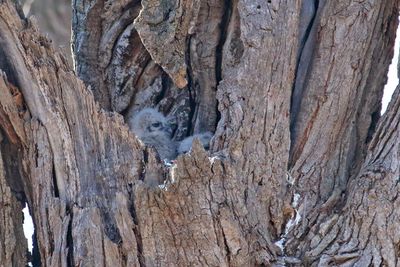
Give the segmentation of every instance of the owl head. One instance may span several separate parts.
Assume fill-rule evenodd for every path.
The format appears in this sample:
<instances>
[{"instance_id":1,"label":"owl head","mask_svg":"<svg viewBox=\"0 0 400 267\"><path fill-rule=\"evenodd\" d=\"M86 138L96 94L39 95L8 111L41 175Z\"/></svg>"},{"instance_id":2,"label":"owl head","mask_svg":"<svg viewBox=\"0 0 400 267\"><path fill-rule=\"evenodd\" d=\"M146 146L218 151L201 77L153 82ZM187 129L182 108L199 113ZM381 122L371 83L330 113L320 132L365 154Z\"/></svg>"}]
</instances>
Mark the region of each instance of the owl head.
<instances>
[{"instance_id":1,"label":"owl head","mask_svg":"<svg viewBox=\"0 0 400 267\"><path fill-rule=\"evenodd\" d=\"M166 135L170 138L172 131L172 129L165 116L159 112L152 108L145 108L139 112L128 122L130 127L135 133L138 137L142 137L148 135Z\"/></svg>"}]
</instances>

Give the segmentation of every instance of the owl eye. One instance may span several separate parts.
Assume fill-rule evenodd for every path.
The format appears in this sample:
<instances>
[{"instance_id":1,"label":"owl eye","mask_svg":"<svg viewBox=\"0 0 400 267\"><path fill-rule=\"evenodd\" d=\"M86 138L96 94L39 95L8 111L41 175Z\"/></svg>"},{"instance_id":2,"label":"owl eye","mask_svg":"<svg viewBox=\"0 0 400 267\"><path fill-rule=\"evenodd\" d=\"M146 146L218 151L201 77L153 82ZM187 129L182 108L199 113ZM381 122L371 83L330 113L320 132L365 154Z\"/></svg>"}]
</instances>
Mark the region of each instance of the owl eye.
<instances>
[{"instance_id":1,"label":"owl eye","mask_svg":"<svg viewBox=\"0 0 400 267\"><path fill-rule=\"evenodd\" d=\"M152 126L157 128L161 126L161 123L160 122L156 122L152 124Z\"/></svg>"}]
</instances>

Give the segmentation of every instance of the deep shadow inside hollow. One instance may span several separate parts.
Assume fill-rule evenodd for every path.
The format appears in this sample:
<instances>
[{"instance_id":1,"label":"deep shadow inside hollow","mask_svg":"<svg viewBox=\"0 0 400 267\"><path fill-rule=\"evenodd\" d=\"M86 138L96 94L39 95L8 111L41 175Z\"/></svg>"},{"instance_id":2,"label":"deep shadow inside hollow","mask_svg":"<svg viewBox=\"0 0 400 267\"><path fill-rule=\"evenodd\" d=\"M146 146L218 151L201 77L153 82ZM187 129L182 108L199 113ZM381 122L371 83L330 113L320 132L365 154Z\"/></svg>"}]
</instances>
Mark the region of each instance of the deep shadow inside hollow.
<instances>
[{"instance_id":1,"label":"deep shadow inside hollow","mask_svg":"<svg viewBox=\"0 0 400 267\"><path fill-rule=\"evenodd\" d=\"M177 89L166 73L161 73L161 82L157 83L161 87L158 91L151 88L144 88L138 95L145 93L153 102L145 101L136 105L130 105L131 111L125 112L125 119L131 130L145 145L155 148L159 155L161 160L174 160L179 154L183 154L189 151L195 138L198 139L206 150L214 133L205 129L201 129L199 133L193 134L195 124L192 120L200 119L194 115L199 104L199 100L195 98L198 94L196 92L198 88L193 89L190 77L187 88L181 89ZM209 112L216 112L218 107L212 107ZM134 103L137 96L134 94L132 98ZM157 82L157 77L151 85L155 85ZM215 132L216 123L213 128ZM147 106L143 104L147 102Z\"/></svg>"},{"instance_id":2,"label":"deep shadow inside hollow","mask_svg":"<svg viewBox=\"0 0 400 267\"><path fill-rule=\"evenodd\" d=\"M160 142L161 136L165 137L164 139L176 143L177 154L167 159L175 159L176 155L188 152L194 139L198 138L205 149L208 149L210 141L215 131L221 116L218 110L218 102L216 98L216 91L219 84L222 79L221 67L223 45L226 38L225 33L220 35L223 39L217 47L216 55L217 59L214 68L214 72L218 78L213 86L201 87L199 80L199 72L194 73L191 56L193 48L191 44L191 36L188 36L186 43L186 54L185 54L187 70L187 86L181 89L177 87L169 76L159 65L155 64L153 60L149 60L143 68L141 79L145 77L147 78L146 84L140 81L136 84L128 107L122 112L121 112L130 128L146 145L155 147L159 154L162 149ZM152 127L149 118L140 123L133 122L139 120L140 113L149 108L153 110L153 117L160 117L158 121L162 126L157 135L154 131L157 126L157 121ZM211 117L217 118L211 122L205 121L201 121ZM141 138L140 133L144 130L148 131ZM206 101L210 98L214 100L209 103ZM169 134L166 138L163 129ZM149 137L154 135L153 140ZM208 111L205 116L204 111ZM163 160L163 155L159 158ZM144 121L148 121L147 125ZM139 123L141 125L138 130Z\"/></svg>"},{"instance_id":3,"label":"deep shadow inside hollow","mask_svg":"<svg viewBox=\"0 0 400 267\"><path fill-rule=\"evenodd\" d=\"M134 86L133 93L129 106L123 113L126 121L135 133L130 121L145 108L154 108L156 112L160 112L171 125L172 131L171 140L178 143L177 148L178 154L186 153L190 148L193 139L197 137L206 149L209 145L209 142L214 133L221 118L218 108L217 91L225 70L239 63L243 52L240 39L240 21L237 9L237 1L226 0L215 9L211 18L209 9L206 4L199 6L197 22L184 38L184 61L186 68L186 76L187 84L182 90L175 85L164 69L157 65L152 59L147 62L143 69L138 80L147 78L147 84L137 82ZM139 38L134 38L135 47L142 47L141 54L146 47ZM209 28L205 26L208 19L215 19L216 28ZM146 143L151 145L152 141ZM149 130L151 125L147 125Z\"/></svg>"}]
</instances>

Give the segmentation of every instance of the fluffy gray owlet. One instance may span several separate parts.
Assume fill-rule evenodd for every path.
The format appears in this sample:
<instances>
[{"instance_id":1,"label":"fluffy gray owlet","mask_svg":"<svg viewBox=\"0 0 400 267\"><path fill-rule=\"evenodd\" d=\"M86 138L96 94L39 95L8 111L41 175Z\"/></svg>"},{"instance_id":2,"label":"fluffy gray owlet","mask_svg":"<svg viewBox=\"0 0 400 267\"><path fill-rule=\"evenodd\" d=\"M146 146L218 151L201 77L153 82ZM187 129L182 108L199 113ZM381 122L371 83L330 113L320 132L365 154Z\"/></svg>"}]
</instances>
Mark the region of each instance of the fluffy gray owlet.
<instances>
[{"instance_id":1,"label":"fluffy gray owlet","mask_svg":"<svg viewBox=\"0 0 400 267\"><path fill-rule=\"evenodd\" d=\"M191 149L192 145L193 142L195 138L199 139L199 140L205 149L209 149L209 144L211 139L213 135L211 132L206 132L204 133L196 134L192 136L186 138L179 143L178 150L178 154L182 154L187 152Z\"/></svg>"},{"instance_id":2,"label":"fluffy gray owlet","mask_svg":"<svg viewBox=\"0 0 400 267\"><path fill-rule=\"evenodd\" d=\"M145 108L138 113L134 116L128 119L128 124L130 128L142 142L146 145L154 147L157 151L161 159L173 160L176 156L176 144L171 138L172 129L167 120L165 116L152 108Z\"/></svg>"}]
</instances>

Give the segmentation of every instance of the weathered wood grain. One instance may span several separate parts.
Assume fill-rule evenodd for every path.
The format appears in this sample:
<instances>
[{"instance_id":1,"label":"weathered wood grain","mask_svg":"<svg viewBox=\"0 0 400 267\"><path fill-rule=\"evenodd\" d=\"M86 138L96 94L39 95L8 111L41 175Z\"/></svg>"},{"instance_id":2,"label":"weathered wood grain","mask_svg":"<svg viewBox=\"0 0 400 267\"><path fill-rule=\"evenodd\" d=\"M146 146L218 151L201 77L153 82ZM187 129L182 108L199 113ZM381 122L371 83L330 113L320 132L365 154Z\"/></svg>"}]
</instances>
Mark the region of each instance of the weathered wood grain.
<instances>
[{"instance_id":1,"label":"weathered wood grain","mask_svg":"<svg viewBox=\"0 0 400 267\"><path fill-rule=\"evenodd\" d=\"M21 17L9 1L0 1L0 67L5 74L0 76L0 127L10 153L3 160L16 176L9 192L2 181L10 181L10 171L0 178L0 190L4 190L7 201L18 194L29 203L33 216L42 266L280 266L379 265L396 266L398 262L397 205L399 97L397 92L386 114L375 129L385 75L392 54L398 11L398 1L261 1L255 0L209 1L127 1L75 0L73 23L76 72L83 82L78 79L65 60L38 31L34 23ZM145 147L129 130L123 118L146 106L158 107L164 114L178 117L178 128L174 138L178 140L191 133L216 129L210 151L205 151L197 140L190 153L180 156L170 167L160 162L154 149ZM20 221L5 208L6 220L0 218L0 225L7 223L7 229L21 229ZM4 255L22 249L10 246L0 254L15 265L21 262ZM0 243L23 239L20 235L0 235ZM164 29L165 40L155 37ZM314 5L312 11L304 9L306 3ZM9 162L10 155L16 159L14 166Z\"/></svg>"}]
</instances>

